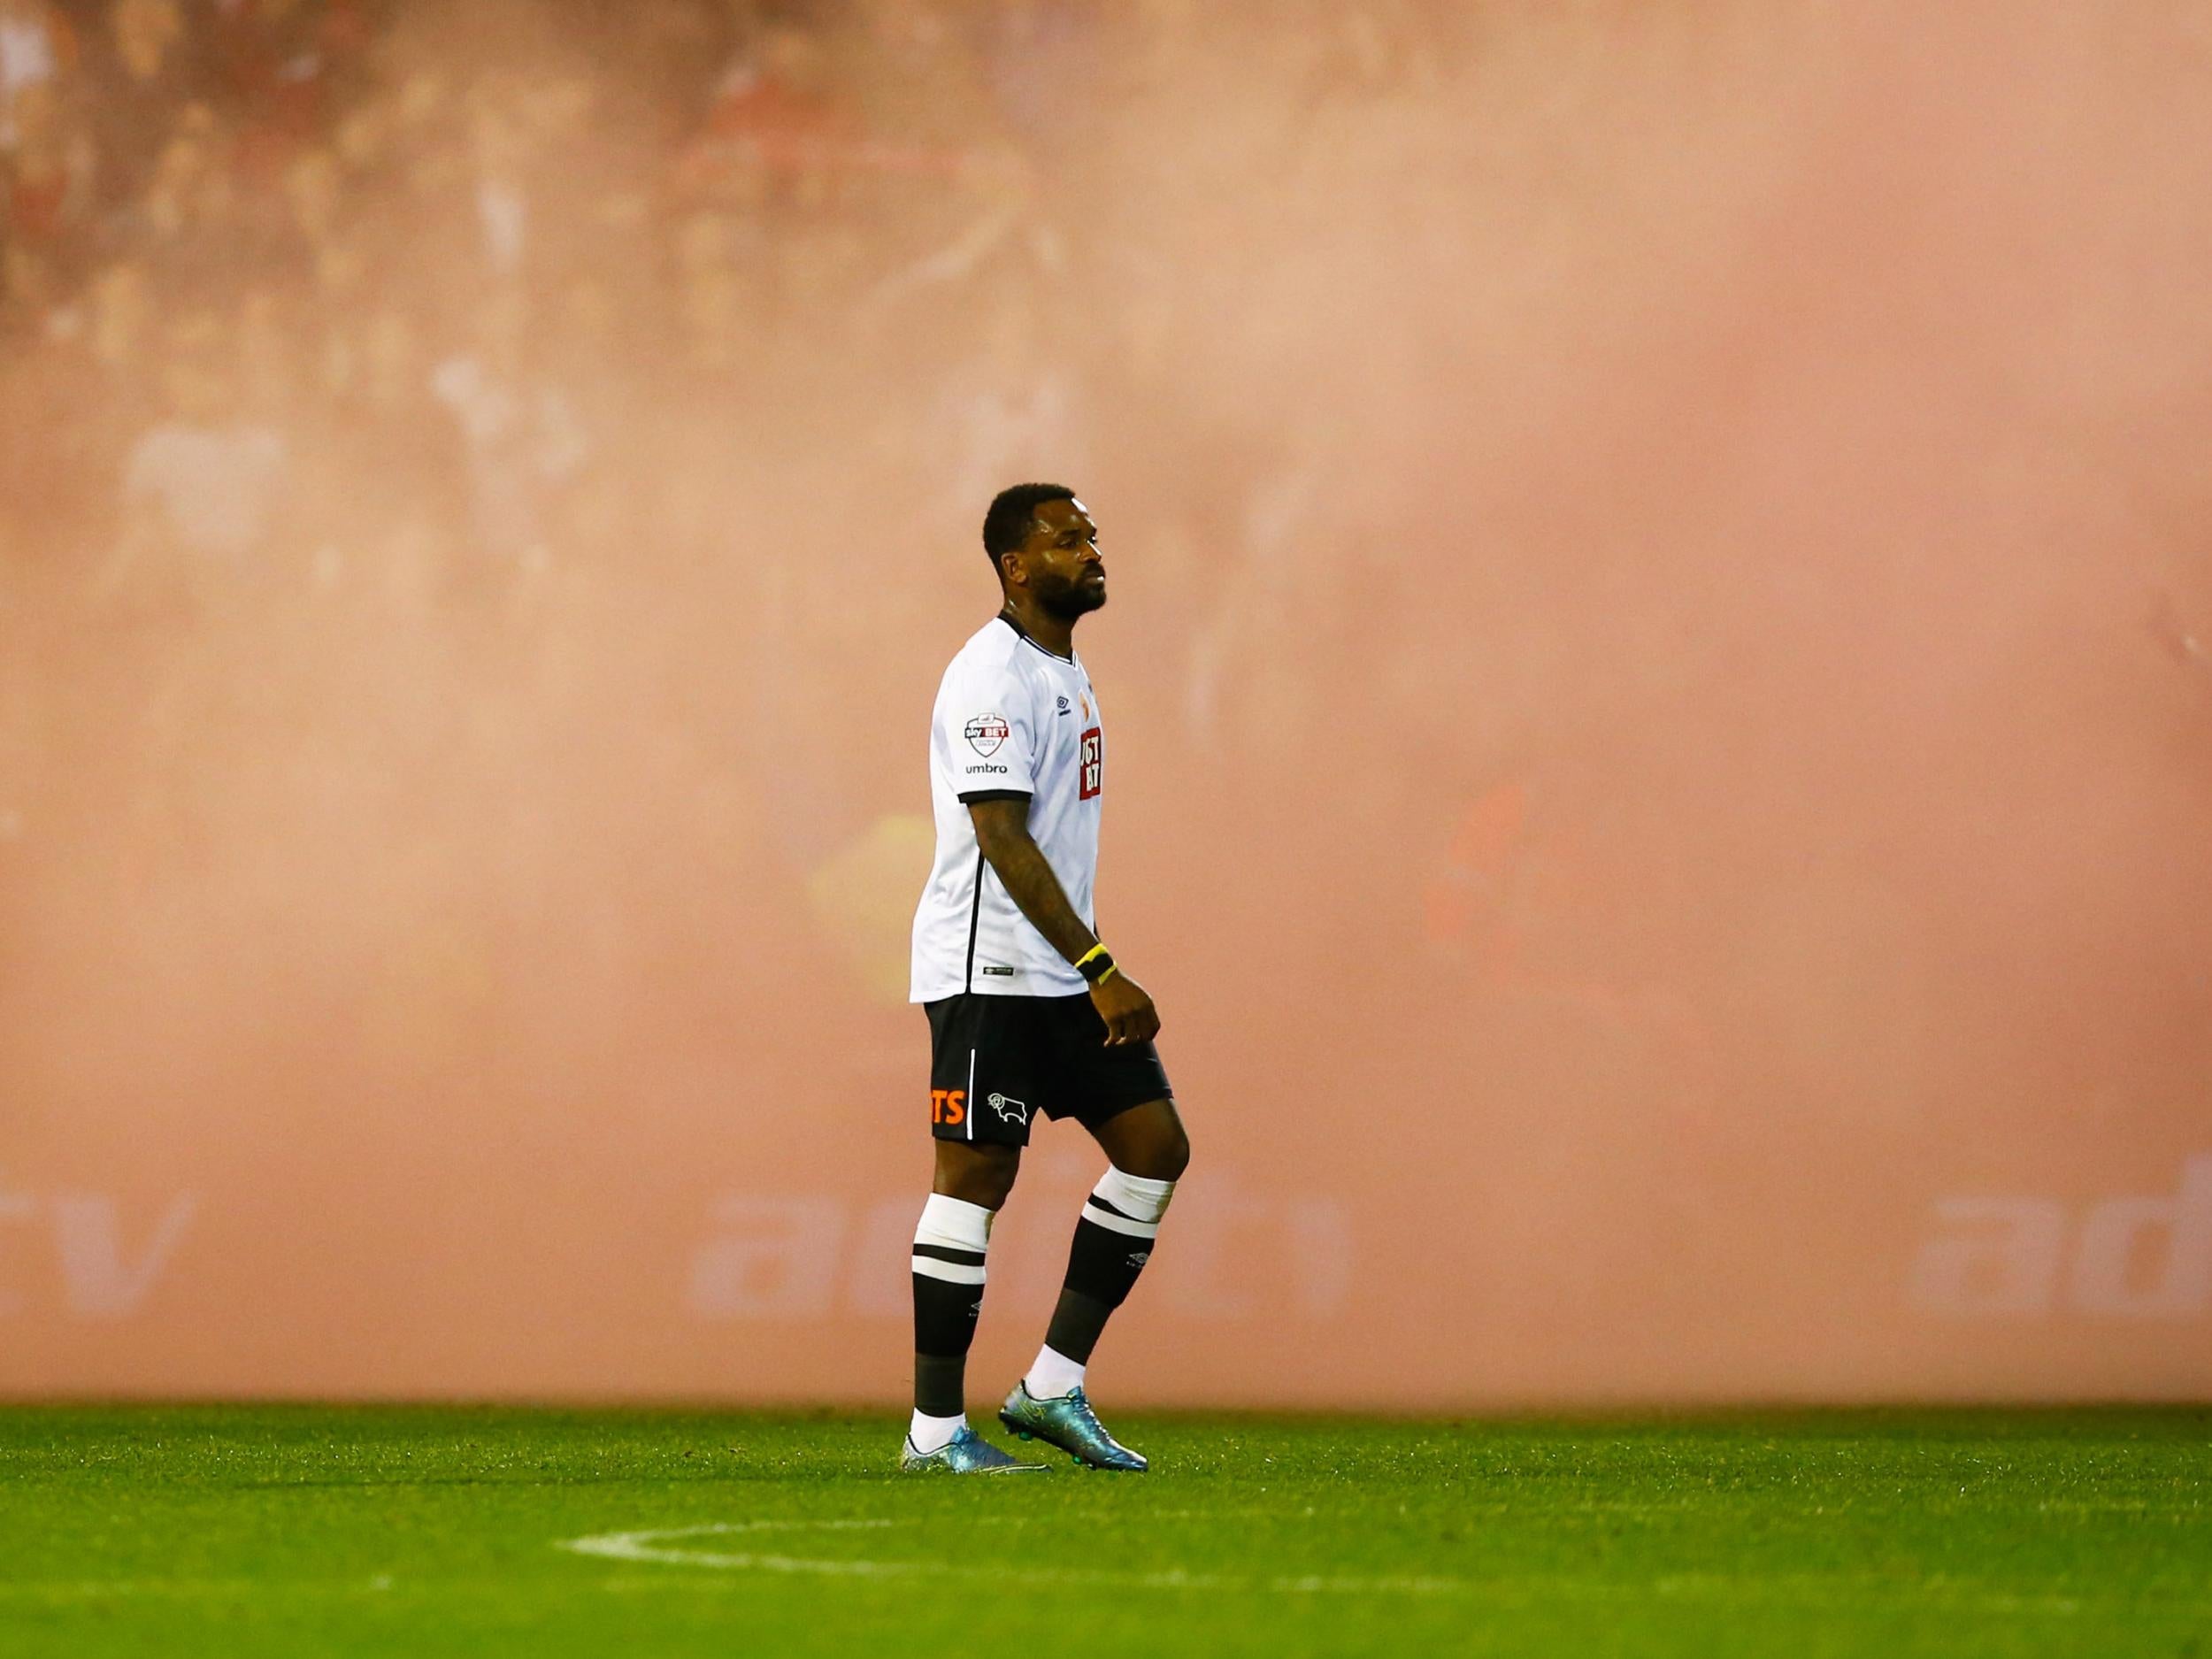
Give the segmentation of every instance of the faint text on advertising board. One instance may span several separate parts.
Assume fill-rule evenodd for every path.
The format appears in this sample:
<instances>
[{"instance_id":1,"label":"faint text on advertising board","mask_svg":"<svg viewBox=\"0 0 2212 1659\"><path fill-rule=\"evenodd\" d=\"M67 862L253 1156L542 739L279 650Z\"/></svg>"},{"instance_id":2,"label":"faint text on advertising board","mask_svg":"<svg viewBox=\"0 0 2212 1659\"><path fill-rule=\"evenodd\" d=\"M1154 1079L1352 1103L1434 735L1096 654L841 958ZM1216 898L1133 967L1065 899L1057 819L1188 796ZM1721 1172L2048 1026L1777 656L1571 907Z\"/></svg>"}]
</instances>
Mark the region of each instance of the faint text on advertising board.
<instances>
[{"instance_id":1,"label":"faint text on advertising board","mask_svg":"<svg viewBox=\"0 0 2212 1659\"><path fill-rule=\"evenodd\" d=\"M1953 1196L1933 1205L1934 1234L1922 1242L1907 1284L1909 1301L1926 1311L1954 1317L2038 1317L2066 1312L2120 1319L2188 1321L2212 1312L2212 1153L2186 1158L2173 1189L2161 1193L2117 1195L2082 1205L2035 1195Z\"/></svg>"}]
</instances>

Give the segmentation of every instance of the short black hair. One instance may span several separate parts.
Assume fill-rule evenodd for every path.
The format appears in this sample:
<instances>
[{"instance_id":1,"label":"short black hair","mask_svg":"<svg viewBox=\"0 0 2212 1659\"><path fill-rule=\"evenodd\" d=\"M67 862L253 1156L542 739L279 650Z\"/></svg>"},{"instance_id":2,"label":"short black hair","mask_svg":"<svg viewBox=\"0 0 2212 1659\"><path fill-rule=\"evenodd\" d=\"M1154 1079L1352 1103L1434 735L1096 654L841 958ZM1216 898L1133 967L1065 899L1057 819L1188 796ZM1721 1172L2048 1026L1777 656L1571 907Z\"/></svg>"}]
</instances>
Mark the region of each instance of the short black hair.
<instances>
[{"instance_id":1,"label":"short black hair","mask_svg":"<svg viewBox=\"0 0 2212 1659\"><path fill-rule=\"evenodd\" d=\"M1027 537L1036 508L1048 502L1077 499L1074 490L1057 484L1035 482L1017 485L1003 490L992 501L984 520L981 537L995 573L1000 571L1000 558L1004 553L1018 550Z\"/></svg>"}]
</instances>

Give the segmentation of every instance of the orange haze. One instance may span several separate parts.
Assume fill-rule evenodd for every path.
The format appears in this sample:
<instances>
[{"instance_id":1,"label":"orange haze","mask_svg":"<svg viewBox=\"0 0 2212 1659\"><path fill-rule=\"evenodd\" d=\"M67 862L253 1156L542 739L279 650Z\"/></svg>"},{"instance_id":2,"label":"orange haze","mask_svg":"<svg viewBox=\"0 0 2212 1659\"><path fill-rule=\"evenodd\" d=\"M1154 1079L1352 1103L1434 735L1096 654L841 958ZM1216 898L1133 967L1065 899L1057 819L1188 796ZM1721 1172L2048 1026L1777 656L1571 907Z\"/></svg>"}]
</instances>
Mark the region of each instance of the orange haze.
<instances>
[{"instance_id":1,"label":"orange haze","mask_svg":"<svg viewBox=\"0 0 2212 1659\"><path fill-rule=\"evenodd\" d=\"M365 240L409 249L415 320L357 337L242 265L200 315L156 276L154 344L118 360L148 400L260 396L287 445L291 517L249 554L196 563L112 505L138 426L109 434L103 495L0 502L0 1382L5 1394L901 1398L908 1374L906 1245L928 1175L925 1027L904 1001L905 928L927 859L925 729L938 672L995 603L975 529L998 484L1064 476L1102 522L1116 596L1080 633L1110 733L1101 931L1156 997L1196 1156L1151 1270L1096 1367L1118 1401L1389 1405L1798 1397L2207 1397L2212 1381L2212 7L2192 0L1535 4L1357 6L1309 40L1247 7L1147 6L1029 133L964 149L974 88L922 79L882 120L902 135L850 213L816 211L803 169L692 206L625 170L665 111L649 81L609 90L563 42L400 34L372 67L392 97L435 66L457 113L452 219L396 195ZM580 412L523 503L441 540L429 478L460 446L451 361L554 375ZM1005 1377L1038 1339L1095 1152L1067 1125L1041 1131L995 1242L975 1375ZM502 167L504 98L566 147L529 177L531 229L591 239L579 274L513 290L476 272L468 167ZM92 302L10 342L12 449L86 376ZM386 426L373 465L313 378L339 347L392 370L435 421ZM314 217L312 165L284 211Z\"/></svg>"}]
</instances>

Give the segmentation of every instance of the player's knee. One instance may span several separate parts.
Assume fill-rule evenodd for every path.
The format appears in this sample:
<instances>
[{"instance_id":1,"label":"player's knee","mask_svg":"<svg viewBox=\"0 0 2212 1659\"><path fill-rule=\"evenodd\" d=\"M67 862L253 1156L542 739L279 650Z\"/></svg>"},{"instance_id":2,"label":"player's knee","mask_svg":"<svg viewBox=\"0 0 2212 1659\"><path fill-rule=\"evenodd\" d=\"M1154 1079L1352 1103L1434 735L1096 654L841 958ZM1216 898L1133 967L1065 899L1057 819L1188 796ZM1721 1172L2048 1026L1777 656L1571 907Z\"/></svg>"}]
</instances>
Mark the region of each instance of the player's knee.
<instances>
[{"instance_id":1,"label":"player's knee","mask_svg":"<svg viewBox=\"0 0 2212 1659\"><path fill-rule=\"evenodd\" d=\"M1018 1148L940 1142L933 1190L940 1194L995 1210L1004 1204L1018 1173L1020 1155Z\"/></svg>"},{"instance_id":2,"label":"player's knee","mask_svg":"<svg viewBox=\"0 0 2212 1659\"><path fill-rule=\"evenodd\" d=\"M1175 1180L1181 1179L1190 1162L1191 1146L1186 1131L1179 1122L1171 1125L1164 1139L1159 1153L1160 1171L1155 1179Z\"/></svg>"},{"instance_id":3,"label":"player's knee","mask_svg":"<svg viewBox=\"0 0 2212 1659\"><path fill-rule=\"evenodd\" d=\"M1125 1162L1118 1162L1125 1173L1151 1180L1177 1181L1182 1177L1189 1164L1191 1150L1188 1138L1179 1121L1171 1119L1149 1133L1141 1146L1131 1149Z\"/></svg>"}]
</instances>

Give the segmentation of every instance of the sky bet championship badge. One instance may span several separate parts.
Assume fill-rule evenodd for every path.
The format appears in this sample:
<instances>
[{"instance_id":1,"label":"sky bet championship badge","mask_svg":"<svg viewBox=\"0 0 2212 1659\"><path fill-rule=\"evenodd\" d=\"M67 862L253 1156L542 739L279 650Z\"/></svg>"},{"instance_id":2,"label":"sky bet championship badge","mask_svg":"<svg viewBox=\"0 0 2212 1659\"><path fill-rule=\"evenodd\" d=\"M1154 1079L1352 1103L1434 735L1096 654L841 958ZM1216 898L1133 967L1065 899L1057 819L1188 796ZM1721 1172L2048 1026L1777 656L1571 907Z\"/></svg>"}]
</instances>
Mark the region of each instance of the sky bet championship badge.
<instances>
[{"instance_id":1,"label":"sky bet championship badge","mask_svg":"<svg viewBox=\"0 0 2212 1659\"><path fill-rule=\"evenodd\" d=\"M972 747L981 756L987 758L997 749L1010 734L1011 729L1002 716L996 714L983 714L970 719L964 727L964 735Z\"/></svg>"}]
</instances>

